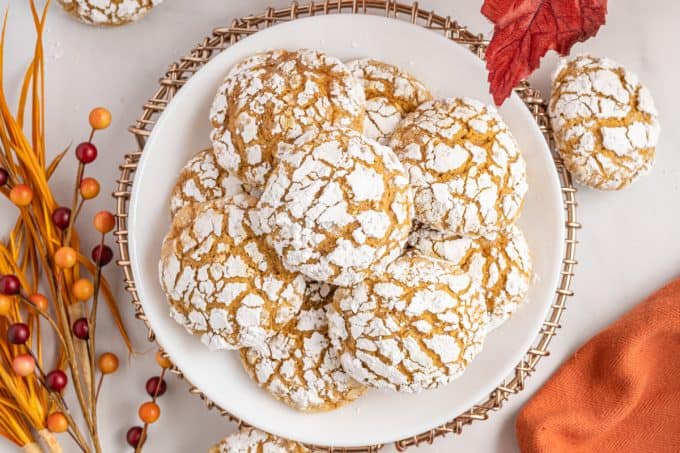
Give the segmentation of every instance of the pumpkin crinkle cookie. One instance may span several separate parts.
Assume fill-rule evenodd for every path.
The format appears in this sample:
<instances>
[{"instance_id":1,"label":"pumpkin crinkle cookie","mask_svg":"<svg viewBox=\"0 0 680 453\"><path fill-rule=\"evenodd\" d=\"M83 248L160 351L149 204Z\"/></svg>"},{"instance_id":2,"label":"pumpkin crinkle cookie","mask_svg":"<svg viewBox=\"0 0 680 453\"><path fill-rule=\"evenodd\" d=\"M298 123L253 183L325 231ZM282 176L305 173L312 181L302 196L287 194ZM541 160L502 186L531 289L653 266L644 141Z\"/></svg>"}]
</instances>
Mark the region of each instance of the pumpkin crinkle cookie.
<instances>
[{"instance_id":1,"label":"pumpkin crinkle cookie","mask_svg":"<svg viewBox=\"0 0 680 453\"><path fill-rule=\"evenodd\" d=\"M242 428L241 430L228 436L216 445L211 448L207 453L310 453L312 452L300 443L280 438L253 428Z\"/></svg>"},{"instance_id":2,"label":"pumpkin crinkle cookie","mask_svg":"<svg viewBox=\"0 0 680 453\"><path fill-rule=\"evenodd\" d=\"M343 126L362 131L365 107L365 96L361 84L341 61L318 51L301 49L296 51L274 50L256 54L243 60L232 69L219 89L211 107L210 118L213 128L211 136L218 163L243 182L246 190L253 195L259 195L283 147L292 142L310 128L319 128L325 125Z\"/></svg>"},{"instance_id":3,"label":"pumpkin crinkle cookie","mask_svg":"<svg viewBox=\"0 0 680 453\"><path fill-rule=\"evenodd\" d=\"M82 22L93 25L120 25L137 20L143 17L155 6L161 3L163 0L57 0L58 4L73 17Z\"/></svg>"},{"instance_id":4,"label":"pumpkin crinkle cookie","mask_svg":"<svg viewBox=\"0 0 680 453\"><path fill-rule=\"evenodd\" d=\"M383 268L401 254L411 227L413 204L407 174L392 150L348 128L326 128L320 131L311 131L300 137L280 159L269 180L252 216L252 223L256 231L264 236L281 258L286 269L304 274L308 278L341 286L350 286Z\"/></svg>"},{"instance_id":5,"label":"pumpkin crinkle cookie","mask_svg":"<svg viewBox=\"0 0 680 453\"><path fill-rule=\"evenodd\" d=\"M651 169L660 132L656 108L651 94L639 81L636 75L610 60L587 55L582 55L562 61L553 78L553 90L549 106L549 112L558 150L566 167L578 182L597 189L606 190L617 190L627 186Z\"/></svg>"},{"instance_id":6,"label":"pumpkin crinkle cookie","mask_svg":"<svg viewBox=\"0 0 680 453\"><path fill-rule=\"evenodd\" d=\"M520 214L527 188L526 165L513 136L494 108L468 98L451 98L432 101L421 105L401 122L390 140L390 145L407 169L414 192L415 219L436 230L467 234L483 234L503 229L513 223Z\"/></svg>"},{"instance_id":7,"label":"pumpkin crinkle cookie","mask_svg":"<svg viewBox=\"0 0 680 453\"><path fill-rule=\"evenodd\" d=\"M261 386L282 402L296 409L304 411L326 411L335 409L354 400L365 393L365 387L353 380L342 368L335 350L330 347L326 314L326 305L332 296L334 288L328 284L316 282L307 282L307 289L302 307L295 319L291 321L271 336L259 347L241 349L241 356L244 367L250 376Z\"/></svg>"},{"instance_id":8,"label":"pumpkin crinkle cookie","mask_svg":"<svg viewBox=\"0 0 680 453\"><path fill-rule=\"evenodd\" d=\"M405 115L413 111L421 104L432 99L430 92L422 83L410 74L393 65L372 59L367 58L353 61L346 63L353 75L363 83L366 96L366 117L364 121L364 135L377 140L382 143L387 141L391 134Z\"/></svg>"},{"instance_id":9,"label":"pumpkin crinkle cookie","mask_svg":"<svg viewBox=\"0 0 680 453\"><path fill-rule=\"evenodd\" d=\"M329 307L328 316L330 338L339 355L344 369L356 380L364 385L412 393L445 385L459 376L480 350L486 335L488 319L481 289L465 272L449 262L413 252L405 254L388 266L385 272L372 276L350 288L338 288Z\"/></svg>"},{"instance_id":10,"label":"pumpkin crinkle cookie","mask_svg":"<svg viewBox=\"0 0 680 453\"><path fill-rule=\"evenodd\" d=\"M526 301L532 277L532 266L528 245L520 228L514 225L506 230L492 233L485 236L463 236L426 229L414 231L409 238L410 245L420 252L433 257L446 260L458 266L480 285L485 294L487 310L490 316L489 329L494 329L503 323Z\"/></svg>"},{"instance_id":11,"label":"pumpkin crinkle cookie","mask_svg":"<svg viewBox=\"0 0 680 453\"><path fill-rule=\"evenodd\" d=\"M255 204L255 199L243 194L230 198L223 198L200 204L192 204L182 209L174 216L171 228L163 242L159 267L161 285L168 298L172 317L211 349L237 349L243 347L260 345L270 333L284 325L296 315L303 301L305 282L301 275L289 272L281 267L277 257L262 240L254 235L247 221L247 213Z\"/></svg>"}]
</instances>

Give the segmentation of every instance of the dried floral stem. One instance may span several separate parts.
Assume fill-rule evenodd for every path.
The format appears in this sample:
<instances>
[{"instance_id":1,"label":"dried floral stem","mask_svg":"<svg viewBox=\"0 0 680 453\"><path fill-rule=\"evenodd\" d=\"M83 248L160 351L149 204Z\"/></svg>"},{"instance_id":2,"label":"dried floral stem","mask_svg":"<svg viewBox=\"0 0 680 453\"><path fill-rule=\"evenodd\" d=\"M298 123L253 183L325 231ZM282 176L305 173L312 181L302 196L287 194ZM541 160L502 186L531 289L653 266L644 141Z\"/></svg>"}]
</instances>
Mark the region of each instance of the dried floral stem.
<instances>
[{"instance_id":1,"label":"dried floral stem","mask_svg":"<svg viewBox=\"0 0 680 453\"><path fill-rule=\"evenodd\" d=\"M135 453L141 453L143 446L145 442L148 429L148 423L145 422L143 426L142 431L139 442L135 449ZM163 368L160 377L159 382L152 397L152 402L156 402L161 386L162 388L161 382L163 382L167 369Z\"/></svg>"}]
</instances>

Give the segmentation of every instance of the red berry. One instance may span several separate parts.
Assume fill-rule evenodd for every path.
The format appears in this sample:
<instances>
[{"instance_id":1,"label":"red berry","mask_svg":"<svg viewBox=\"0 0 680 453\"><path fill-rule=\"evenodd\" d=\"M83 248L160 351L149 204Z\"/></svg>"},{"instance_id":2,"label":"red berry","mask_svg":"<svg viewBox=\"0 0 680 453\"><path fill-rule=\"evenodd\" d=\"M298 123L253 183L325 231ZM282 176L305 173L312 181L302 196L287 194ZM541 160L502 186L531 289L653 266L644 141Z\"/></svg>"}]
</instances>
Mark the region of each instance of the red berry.
<instances>
[{"instance_id":1,"label":"red berry","mask_svg":"<svg viewBox=\"0 0 680 453\"><path fill-rule=\"evenodd\" d=\"M89 339L89 324L87 318L82 317L76 320L73 324L72 329L74 336L82 340L86 340Z\"/></svg>"},{"instance_id":2,"label":"red berry","mask_svg":"<svg viewBox=\"0 0 680 453\"><path fill-rule=\"evenodd\" d=\"M94 247L91 254L92 260L97 264L101 266L105 266L110 263L113 258L113 252L109 246L105 245L99 245Z\"/></svg>"},{"instance_id":3,"label":"red berry","mask_svg":"<svg viewBox=\"0 0 680 453\"><path fill-rule=\"evenodd\" d=\"M20 345L25 344L28 340L30 335L30 331L28 325L21 323L16 323L9 326L7 332L7 337L9 342L16 345Z\"/></svg>"},{"instance_id":4,"label":"red berry","mask_svg":"<svg viewBox=\"0 0 680 453\"><path fill-rule=\"evenodd\" d=\"M143 431L143 428L139 426L133 426L127 431L126 438L129 445L133 447L137 447L141 439Z\"/></svg>"},{"instance_id":5,"label":"red berry","mask_svg":"<svg viewBox=\"0 0 680 453\"><path fill-rule=\"evenodd\" d=\"M14 275L8 274L0 277L0 293L6 295L14 295L19 294L20 290L20 282L18 278Z\"/></svg>"},{"instance_id":6,"label":"red berry","mask_svg":"<svg viewBox=\"0 0 680 453\"><path fill-rule=\"evenodd\" d=\"M57 207L53 212L51 217L54 224L58 229L64 230L68 227L70 222L71 212L70 208L64 207Z\"/></svg>"},{"instance_id":7,"label":"red berry","mask_svg":"<svg viewBox=\"0 0 680 453\"><path fill-rule=\"evenodd\" d=\"M147 380L146 385L146 390L149 395L153 397L155 396L159 397L166 393L167 389L167 385L165 381L157 376L151 378Z\"/></svg>"},{"instance_id":8,"label":"red berry","mask_svg":"<svg viewBox=\"0 0 680 453\"><path fill-rule=\"evenodd\" d=\"M96 147L92 143L84 142L79 144L76 148L76 156L78 160L84 164L88 164L94 161L97 157L98 152Z\"/></svg>"},{"instance_id":9,"label":"red berry","mask_svg":"<svg viewBox=\"0 0 680 453\"><path fill-rule=\"evenodd\" d=\"M4 186L8 182L9 178L9 174L8 173L4 168L0 168L0 186Z\"/></svg>"},{"instance_id":10,"label":"red berry","mask_svg":"<svg viewBox=\"0 0 680 453\"><path fill-rule=\"evenodd\" d=\"M63 390L66 386L68 381L67 375L63 371L59 370L54 370L47 374L45 378L45 384L49 390L54 391L59 391Z\"/></svg>"}]
</instances>

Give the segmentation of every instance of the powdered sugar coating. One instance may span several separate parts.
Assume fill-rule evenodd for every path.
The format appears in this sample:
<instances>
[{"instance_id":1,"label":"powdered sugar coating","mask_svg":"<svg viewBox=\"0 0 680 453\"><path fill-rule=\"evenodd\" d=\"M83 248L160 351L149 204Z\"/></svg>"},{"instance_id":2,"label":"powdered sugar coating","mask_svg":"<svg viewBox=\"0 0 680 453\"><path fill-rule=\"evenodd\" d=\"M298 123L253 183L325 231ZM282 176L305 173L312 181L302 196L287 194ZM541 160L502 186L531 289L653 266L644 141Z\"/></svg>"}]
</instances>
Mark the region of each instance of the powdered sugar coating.
<instances>
[{"instance_id":1,"label":"powdered sugar coating","mask_svg":"<svg viewBox=\"0 0 680 453\"><path fill-rule=\"evenodd\" d=\"M367 101L366 108L366 115L363 132L365 136L377 140L382 143L386 142L401 120L407 114L413 111L421 104L432 99L432 95L424 85L410 74L393 65L372 59L367 58L353 61L346 63L353 75L363 83Z\"/></svg>"},{"instance_id":2,"label":"powdered sugar coating","mask_svg":"<svg viewBox=\"0 0 680 453\"><path fill-rule=\"evenodd\" d=\"M339 352L343 368L358 382L372 387L392 389L403 392L416 392L445 385L459 376L480 350L486 335L488 319L481 289L468 275L451 263L416 253L408 253L390 264L384 273L371 276L354 287L337 289L328 310L329 334L333 345Z\"/></svg>"},{"instance_id":3,"label":"powdered sugar coating","mask_svg":"<svg viewBox=\"0 0 680 453\"><path fill-rule=\"evenodd\" d=\"M514 222L520 213L527 189L526 165L513 136L494 108L468 98L450 98L424 103L405 118L393 134L390 144L408 171L414 192L415 219L436 230L468 234L483 234L503 229Z\"/></svg>"},{"instance_id":4,"label":"powdered sugar coating","mask_svg":"<svg viewBox=\"0 0 680 453\"><path fill-rule=\"evenodd\" d=\"M162 2L162 0L57 0L58 4L62 6L67 12L77 19L85 23L95 25L120 25L140 19L154 7Z\"/></svg>"},{"instance_id":5,"label":"powdered sugar coating","mask_svg":"<svg viewBox=\"0 0 680 453\"><path fill-rule=\"evenodd\" d=\"M310 450L296 442L276 437L253 428L244 428L239 431L225 438L218 444L212 447L208 453L310 453Z\"/></svg>"},{"instance_id":6,"label":"powdered sugar coating","mask_svg":"<svg viewBox=\"0 0 680 453\"><path fill-rule=\"evenodd\" d=\"M247 195L238 195L232 198L224 198L200 204L192 204L180 210L175 216L170 230L163 242L159 272L161 285L167 296L172 317L211 349L232 349L261 345L268 335L292 319L300 309L305 289L305 282L302 276L284 270L270 249L254 235L247 221L248 213L257 200Z\"/></svg>"},{"instance_id":7,"label":"powdered sugar coating","mask_svg":"<svg viewBox=\"0 0 680 453\"><path fill-rule=\"evenodd\" d=\"M275 50L254 55L244 60L232 69L219 89L211 107L210 118L213 128L211 137L219 164L230 173L243 181L245 189L251 194L259 195L272 168L275 164L281 147L291 143L306 131L326 125L345 126L360 131L363 125L365 106L365 96L361 84L341 61L322 52L302 49L297 51Z\"/></svg>"},{"instance_id":8,"label":"powdered sugar coating","mask_svg":"<svg viewBox=\"0 0 680 453\"><path fill-rule=\"evenodd\" d=\"M199 152L188 161L181 171L170 198L170 211L173 216L182 208L192 203L201 203L224 197L231 197L244 192L240 180L229 175L226 171L216 164L215 158L212 149L207 149Z\"/></svg>"},{"instance_id":9,"label":"powdered sugar coating","mask_svg":"<svg viewBox=\"0 0 680 453\"><path fill-rule=\"evenodd\" d=\"M526 301L532 277L532 265L528 245L520 228L514 225L504 231L492 233L486 236L471 237L425 229L414 231L409 238L409 244L420 252L433 257L446 260L458 266L480 285L485 293L486 305L490 318L489 329L494 329L504 322Z\"/></svg>"},{"instance_id":10,"label":"powdered sugar coating","mask_svg":"<svg viewBox=\"0 0 680 453\"><path fill-rule=\"evenodd\" d=\"M390 149L347 128L328 128L318 132L312 131L301 136L290 149L281 155L279 164L273 172L259 201L252 222L256 232L263 234L279 255L287 269L302 273L311 279L341 286L347 286L357 283L373 272L379 271L400 255L410 231L413 207L412 198L407 176L401 163Z\"/></svg>"},{"instance_id":11,"label":"powdered sugar coating","mask_svg":"<svg viewBox=\"0 0 680 453\"><path fill-rule=\"evenodd\" d=\"M558 150L566 166L578 182L594 188L605 190L617 190L625 187L650 170L653 164L660 129L657 117L657 111L650 93L638 80L637 76L611 60L587 55L581 55L570 59L563 59L553 77L553 91L549 107L549 112Z\"/></svg>"},{"instance_id":12,"label":"powdered sugar coating","mask_svg":"<svg viewBox=\"0 0 680 453\"><path fill-rule=\"evenodd\" d=\"M335 409L359 397L365 392L365 388L349 377L342 368L336 351L331 348L328 336L328 327L325 308L332 295L335 288L328 284L316 282L308 282L304 301L297 317L270 337L261 347L241 349L241 356L244 367L252 378L279 400L296 409L304 411L326 411Z\"/></svg>"}]
</instances>

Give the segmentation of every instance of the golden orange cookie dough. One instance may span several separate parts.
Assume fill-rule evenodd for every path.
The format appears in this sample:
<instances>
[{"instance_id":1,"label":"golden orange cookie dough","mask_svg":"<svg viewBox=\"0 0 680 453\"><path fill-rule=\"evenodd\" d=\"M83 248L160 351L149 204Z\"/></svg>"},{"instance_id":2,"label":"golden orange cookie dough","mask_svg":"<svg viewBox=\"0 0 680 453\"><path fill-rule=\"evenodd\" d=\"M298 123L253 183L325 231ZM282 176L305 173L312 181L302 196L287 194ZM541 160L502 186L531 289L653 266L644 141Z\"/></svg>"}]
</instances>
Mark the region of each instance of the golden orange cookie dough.
<instances>
[{"instance_id":1,"label":"golden orange cookie dough","mask_svg":"<svg viewBox=\"0 0 680 453\"><path fill-rule=\"evenodd\" d=\"M553 77L553 90L549 106L549 112L558 150L567 168L578 182L593 188L604 190L618 190L627 186L652 168L660 131L655 104L647 88L640 83L637 76L611 60L587 55L581 55L570 59L563 59Z\"/></svg>"},{"instance_id":2,"label":"golden orange cookie dough","mask_svg":"<svg viewBox=\"0 0 680 453\"><path fill-rule=\"evenodd\" d=\"M416 230L410 235L409 242L412 247L424 254L449 261L459 267L469 275L479 284L485 293L487 310L490 316L489 329L494 329L507 320L526 301L532 277L532 265L528 245L521 230L515 224L506 230L492 233L485 236L464 236L427 229Z\"/></svg>"},{"instance_id":3,"label":"golden orange cookie dough","mask_svg":"<svg viewBox=\"0 0 680 453\"><path fill-rule=\"evenodd\" d=\"M296 442L276 437L272 435L253 428L242 428L241 430L225 438L219 443L211 448L207 453L311 453L311 451L301 444Z\"/></svg>"},{"instance_id":4,"label":"golden orange cookie dough","mask_svg":"<svg viewBox=\"0 0 680 453\"><path fill-rule=\"evenodd\" d=\"M161 3L163 0L57 0L57 3L69 13L73 17L82 22L93 25L120 25L137 20L143 17L155 6Z\"/></svg>"},{"instance_id":5,"label":"golden orange cookie dough","mask_svg":"<svg viewBox=\"0 0 680 453\"><path fill-rule=\"evenodd\" d=\"M330 345L325 307L332 297L335 288L328 284L308 281L304 301L299 313L295 318L266 340L261 347L241 349L242 364L251 378L282 402L298 410L315 412L332 410L354 400L365 393L365 387L357 383L343 370L336 352Z\"/></svg>"},{"instance_id":6,"label":"golden orange cookie dough","mask_svg":"<svg viewBox=\"0 0 680 453\"><path fill-rule=\"evenodd\" d=\"M473 358L481 351L487 330L488 318L481 288L465 273L452 263L411 251L390 264L384 273L372 275L351 288L337 288L328 311L329 334L333 345L337 350L343 367L352 378L365 385L411 393L448 384L461 374Z\"/></svg>"},{"instance_id":7,"label":"golden orange cookie dough","mask_svg":"<svg viewBox=\"0 0 680 453\"><path fill-rule=\"evenodd\" d=\"M160 281L171 308L171 316L189 332L200 337L202 342L211 349L237 349L243 347L261 345L269 335L295 317L301 306L305 289L304 277L284 270L275 255L264 242L253 233L247 221L248 213L257 201L244 193L231 198L223 198L200 204L190 204L175 215L169 232L163 242L159 267Z\"/></svg>"},{"instance_id":8,"label":"golden orange cookie dough","mask_svg":"<svg viewBox=\"0 0 680 453\"><path fill-rule=\"evenodd\" d=\"M303 274L310 279L342 286L351 286L383 268L400 255L410 232L413 204L407 174L392 150L348 128L328 128L319 132L313 131L305 134L285 153L269 179L257 206L252 223L257 233L262 234L278 254L287 269Z\"/></svg>"},{"instance_id":9,"label":"golden orange cookie dough","mask_svg":"<svg viewBox=\"0 0 680 453\"><path fill-rule=\"evenodd\" d=\"M275 50L256 54L245 59L233 68L218 91L211 108L210 119L213 128L211 137L219 164L243 182L246 190L253 195L260 194L279 154L306 131L328 125L349 127L362 131L365 108L365 95L361 84L341 61L318 51L302 49L297 51Z\"/></svg>"}]
</instances>

